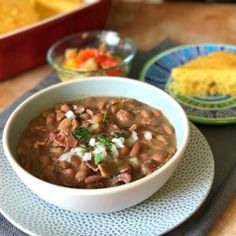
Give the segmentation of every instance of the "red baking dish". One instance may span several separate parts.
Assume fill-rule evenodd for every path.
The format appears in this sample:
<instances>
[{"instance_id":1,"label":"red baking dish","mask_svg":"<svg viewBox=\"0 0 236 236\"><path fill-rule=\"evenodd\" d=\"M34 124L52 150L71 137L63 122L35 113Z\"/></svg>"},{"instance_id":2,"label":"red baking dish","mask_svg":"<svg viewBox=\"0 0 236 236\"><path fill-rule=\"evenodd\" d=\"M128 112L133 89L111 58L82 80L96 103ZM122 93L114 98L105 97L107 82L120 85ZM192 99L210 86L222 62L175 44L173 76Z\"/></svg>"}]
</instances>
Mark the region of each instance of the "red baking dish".
<instances>
[{"instance_id":1,"label":"red baking dish","mask_svg":"<svg viewBox=\"0 0 236 236\"><path fill-rule=\"evenodd\" d=\"M58 15L39 22L10 33L0 36L0 80L6 79L12 76L30 69L43 63L45 63L47 50L55 41L68 35L77 32L89 30L104 29L111 5L111 0L98 0L83 7L74 10L70 12Z\"/></svg>"}]
</instances>

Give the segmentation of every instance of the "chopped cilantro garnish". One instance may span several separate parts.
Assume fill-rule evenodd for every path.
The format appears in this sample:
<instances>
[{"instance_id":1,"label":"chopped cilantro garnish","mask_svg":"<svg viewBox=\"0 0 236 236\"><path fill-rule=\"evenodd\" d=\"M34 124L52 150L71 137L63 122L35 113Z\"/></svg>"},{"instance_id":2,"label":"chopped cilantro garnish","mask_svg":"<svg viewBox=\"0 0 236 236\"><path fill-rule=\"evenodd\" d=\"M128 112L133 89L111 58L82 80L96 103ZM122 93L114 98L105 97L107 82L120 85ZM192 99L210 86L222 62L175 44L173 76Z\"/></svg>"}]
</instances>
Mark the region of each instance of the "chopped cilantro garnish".
<instances>
[{"instance_id":1,"label":"chopped cilantro garnish","mask_svg":"<svg viewBox=\"0 0 236 236\"><path fill-rule=\"evenodd\" d=\"M115 134L116 138L120 138L121 137L125 138L126 137L125 133L119 132L115 132Z\"/></svg>"},{"instance_id":2,"label":"chopped cilantro garnish","mask_svg":"<svg viewBox=\"0 0 236 236\"><path fill-rule=\"evenodd\" d=\"M102 134L98 136L99 143L105 146L110 149L112 148L112 144L110 139L103 134Z\"/></svg>"},{"instance_id":3,"label":"chopped cilantro garnish","mask_svg":"<svg viewBox=\"0 0 236 236\"><path fill-rule=\"evenodd\" d=\"M88 140L90 140L92 136L88 128L84 127L82 127L78 128L73 134L72 132L73 137L77 140L82 140L88 142L90 141Z\"/></svg>"},{"instance_id":4,"label":"chopped cilantro garnish","mask_svg":"<svg viewBox=\"0 0 236 236\"><path fill-rule=\"evenodd\" d=\"M98 165L103 159L102 155L103 154L99 153L94 155L94 159L95 165Z\"/></svg>"}]
</instances>

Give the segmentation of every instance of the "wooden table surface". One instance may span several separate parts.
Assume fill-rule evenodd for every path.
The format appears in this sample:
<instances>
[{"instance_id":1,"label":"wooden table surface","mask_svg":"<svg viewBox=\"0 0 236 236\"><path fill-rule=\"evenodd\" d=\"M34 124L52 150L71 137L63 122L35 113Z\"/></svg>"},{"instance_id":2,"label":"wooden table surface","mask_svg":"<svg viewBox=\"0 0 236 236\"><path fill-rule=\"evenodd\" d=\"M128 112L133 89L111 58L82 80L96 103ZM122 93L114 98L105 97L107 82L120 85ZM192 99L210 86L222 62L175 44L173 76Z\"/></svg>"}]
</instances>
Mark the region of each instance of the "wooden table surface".
<instances>
[{"instance_id":1,"label":"wooden table surface","mask_svg":"<svg viewBox=\"0 0 236 236\"><path fill-rule=\"evenodd\" d=\"M132 37L136 43L138 49L145 50L149 49L156 45L168 36L180 44L202 42L217 42L221 43L236 44L236 4L217 4L195 3L165 3L158 5L139 3L124 3L117 0L114 1L110 16L108 21L107 28L115 30ZM47 64L33 70L5 81L0 82L0 112L17 99L22 94L29 89L33 87L43 79L52 70ZM236 197L235 197L209 233L210 236L232 236L236 235Z\"/></svg>"}]
</instances>

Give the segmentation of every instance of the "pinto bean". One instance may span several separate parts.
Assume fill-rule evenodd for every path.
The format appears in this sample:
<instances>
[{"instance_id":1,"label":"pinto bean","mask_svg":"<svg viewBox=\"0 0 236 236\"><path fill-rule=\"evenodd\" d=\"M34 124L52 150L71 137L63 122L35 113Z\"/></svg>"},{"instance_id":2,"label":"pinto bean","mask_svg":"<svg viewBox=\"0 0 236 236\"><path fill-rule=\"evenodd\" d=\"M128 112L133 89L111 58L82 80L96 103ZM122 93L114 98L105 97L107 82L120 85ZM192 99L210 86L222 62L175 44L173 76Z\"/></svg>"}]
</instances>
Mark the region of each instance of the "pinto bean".
<instances>
[{"instance_id":1,"label":"pinto bean","mask_svg":"<svg viewBox=\"0 0 236 236\"><path fill-rule=\"evenodd\" d=\"M111 112L114 114L118 111L120 107L119 104L115 103L116 104L112 104L111 107Z\"/></svg>"},{"instance_id":2,"label":"pinto bean","mask_svg":"<svg viewBox=\"0 0 236 236\"><path fill-rule=\"evenodd\" d=\"M75 119L71 120L72 131L73 130L74 130L80 126L80 124L78 120L76 119Z\"/></svg>"},{"instance_id":3,"label":"pinto bean","mask_svg":"<svg viewBox=\"0 0 236 236\"><path fill-rule=\"evenodd\" d=\"M61 168L66 169L70 167L71 166L69 162L65 161L59 161L58 164Z\"/></svg>"},{"instance_id":4,"label":"pinto bean","mask_svg":"<svg viewBox=\"0 0 236 236\"><path fill-rule=\"evenodd\" d=\"M43 155L39 157L40 163L42 167L43 168L44 168L49 165L51 164L51 160L48 156L44 155Z\"/></svg>"},{"instance_id":5,"label":"pinto bean","mask_svg":"<svg viewBox=\"0 0 236 236\"><path fill-rule=\"evenodd\" d=\"M161 111L154 109L153 111L152 109L152 113L155 115L153 116L160 117L162 115Z\"/></svg>"},{"instance_id":6,"label":"pinto bean","mask_svg":"<svg viewBox=\"0 0 236 236\"><path fill-rule=\"evenodd\" d=\"M59 123L58 128L58 130L65 130L70 128L72 124L70 119L66 118L65 118Z\"/></svg>"},{"instance_id":7,"label":"pinto bean","mask_svg":"<svg viewBox=\"0 0 236 236\"><path fill-rule=\"evenodd\" d=\"M54 183L56 179L56 174L54 170L54 166L52 165L48 165L50 166L46 166L43 171L44 176L46 179L48 181L52 183Z\"/></svg>"},{"instance_id":8,"label":"pinto bean","mask_svg":"<svg viewBox=\"0 0 236 236\"><path fill-rule=\"evenodd\" d=\"M168 145L168 139L163 135L157 135L156 138L165 145Z\"/></svg>"},{"instance_id":9,"label":"pinto bean","mask_svg":"<svg viewBox=\"0 0 236 236\"><path fill-rule=\"evenodd\" d=\"M63 148L61 147L52 147L49 149L50 153L52 153L58 155L58 156L62 154L63 150Z\"/></svg>"},{"instance_id":10,"label":"pinto bean","mask_svg":"<svg viewBox=\"0 0 236 236\"><path fill-rule=\"evenodd\" d=\"M168 155L168 153L164 150L158 150L153 154L151 155L151 159L152 159L159 163L160 164L164 162Z\"/></svg>"},{"instance_id":11,"label":"pinto bean","mask_svg":"<svg viewBox=\"0 0 236 236\"><path fill-rule=\"evenodd\" d=\"M106 164L102 163L98 165L98 168L100 172L102 177L107 178L109 178L111 176L108 169Z\"/></svg>"},{"instance_id":12,"label":"pinto bean","mask_svg":"<svg viewBox=\"0 0 236 236\"><path fill-rule=\"evenodd\" d=\"M174 131L172 127L168 125L163 125L163 128L166 134L169 136L173 135Z\"/></svg>"},{"instance_id":13,"label":"pinto bean","mask_svg":"<svg viewBox=\"0 0 236 236\"><path fill-rule=\"evenodd\" d=\"M78 182L83 182L86 178L88 175L88 171L86 170L78 170L75 176L75 180Z\"/></svg>"},{"instance_id":14,"label":"pinto bean","mask_svg":"<svg viewBox=\"0 0 236 236\"><path fill-rule=\"evenodd\" d=\"M89 168L86 163L87 162L82 161L79 168L81 170L89 170Z\"/></svg>"},{"instance_id":15,"label":"pinto bean","mask_svg":"<svg viewBox=\"0 0 236 236\"><path fill-rule=\"evenodd\" d=\"M158 139L153 138L151 141L152 145L162 148L163 147L165 147L165 144L161 141Z\"/></svg>"},{"instance_id":16,"label":"pinto bean","mask_svg":"<svg viewBox=\"0 0 236 236\"><path fill-rule=\"evenodd\" d=\"M105 101L99 101L97 104L97 109L100 111L104 109L106 104Z\"/></svg>"},{"instance_id":17,"label":"pinto bean","mask_svg":"<svg viewBox=\"0 0 236 236\"><path fill-rule=\"evenodd\" d=\"M61 110L64 112L67 112L71 109L69 105L68 104L64 104L61 106Z\"/></svg>"},{"instance_id":18,"label":"pinto bean","mask_svg":"<svg viewBox=\"0 0 236 236\"><path fill-rule=\"evenodd\" d=\"M92 120L97 123L101 123L102 122L104 118L104 114L102 113L98 113L92 117Z\"/></svg>"},{"instance_id":19,"label":"pinto bean","mask_svg":"<svg viewBox=\"0 0 236 236\"><path fill-rule=\"evenodd\" d=\"M74 180L75 175L75 171L71 168L67 168L69 169L65 169L63 172L62 181L63 185L70 187L72 187L75 183L75 178Z\"/></svg>"},{"instance_id":20,"label":"pinto bean","mask_svg":"<svg viewBox=\"0 0 236 236\"><path fill-rule=\"evenodd\" d=\"M53 125L55 123L56 119L55 113L51 113L47 116L46 117L46 124L49 125Z\"/></svg>"},{"instance_id":21,"label":"pinto bean","mask_svg":"<svg viewBox=\"0 0 236 236\"><path fill-rule=\"evenodd\" d=\"M74 178L75 174L75 172L72 168L68 168L64 170L64 175L68 178L72 178L70 179Z\"/></svg>"},{"instance_id":22,"label":"pinto bean","mask_svg":"<svg viewBox=\"0 0 236 236\"><path fill-rule=\"evenodd\" d=\"M90 118L89 114L85 113L84 113L80 115L80 118L84 120L88 120Z\"/></svg>"},{"instance_id":23,"label":"pinto bean","mask_svg":"<svg viewBox=\"0 0 236 236\"><path fill-rule=\"evenodd\" d=\"M129 152L129 156L138 156L140 154L141 150L141 143L137 142L136 142L131 149L130 154Z\"/></svg>"},{"instance_id":24,"label":"pinto bean","mask_svg":"<svg viewBox=\"0 0 236 236\"><path fill-rule=\"evenodd\" d=\"M142 171L144 175L148 175L155 171L158 165L159 165L155 160L151 159L149 160L148 160L142 163L141 168Z\"/></svg>"},{"instance_id":25,"label":"pinto bean","mask_svg":"<svg viewBox=\"0 0 236 236\"><path fill-rule=\"evenodd\" d=\"M75 156L75 155L71 157L71 164L74 169L78 170L80 166L81 162L80 158L77 157L79 156Z\"/></svg>"},{"instance_id":26,"label":"pinto bean","mask_svg":"<svg viewBox=\"0 0 236 236\"><path fill-rule=\"evenodd\" d=\"M56 113L56 120L59 122L63 119L65 118L65 113L63 111L59 110L57 110Z\"/></svg>"},{"instance_id":27,"label":"pinto bean","mask_svg":"<svg viewBox=\"0 0 236 236\"><path fill-rule=\"evenodd\" d=\"M141 119L141 124L143 125L154 126L158 123L157 122L155 119L148 117L144 117L142 118Z\"/></svg>"},{"instance_id":28,"label":"pinto bean","mask_svg":"<svg viewBox=\"0 0 236 236\"><path fill-rule=\"evenodd\" d=\"M85 180L85 183L88 184L92 184L100 182L102 178L100 175L90 175L92 176L88 176Z\"/></svg>"},{"instance_id":29,"label":"pinto bean","mask_svg":"<svg viewBox=\"0 0 236 236\"><path fill-rule=\"evenodd\" d=\"M122 125L124 127L128 127L132 125L133 116L129 111L122 109L121 109L116 113L116 117L120 125Z\"/></svg>"},{"instance_id":30,"label":"pinto bean","mask_svg":"<svg viewBox=\"0 0 236 236\"><path fill-rule=\"evenodd\" d=\"M128 156L130 152L130 148L127 146L122 147L124 148L120 148L118 149L119 155L119 156L124 157Z\"/></svg>"},{"instance_id":31,"label":"pinto bean","mask_svg":"<svg viewBox=\"0 0 236 236\"><path fill-rule=\"evenodd\" d=\"M86 109L82 106L80 106L76 108L75 113L78 114L82 114L85 110Z\"/></svg>"},{"instance_id":32,"label":"pinto bean","mask_svg":"<svg viewBox=\"0 0 236 236\"><path fill-rule=\"evenodd\" d=\"M146 153L141 153L143 154L139 155L139 159L143 162L144 162L150 159L150 155Z\"/></svg>"},{"instance_id":33,"label":"pinto bean","mask_svg":"<svg viewBox=\"0 0 236 236\"><path fill-rule=\"evenodd\" d=\"M140 117L147 118L151 118L153 115L151 111L145 110L141 110L140 115L142 116Z\"/></svg>"},{"instance_id":34,"label":"pinto bean","mask_svg":"<svg viewBox=\"0 0 236 236\"><path fill-rule=\"evenodd\" d=\"M88 109L86 109L86 113L91 117L93 117L93 115L94 115L92 110Z\"/></svg>"}]
</instances>

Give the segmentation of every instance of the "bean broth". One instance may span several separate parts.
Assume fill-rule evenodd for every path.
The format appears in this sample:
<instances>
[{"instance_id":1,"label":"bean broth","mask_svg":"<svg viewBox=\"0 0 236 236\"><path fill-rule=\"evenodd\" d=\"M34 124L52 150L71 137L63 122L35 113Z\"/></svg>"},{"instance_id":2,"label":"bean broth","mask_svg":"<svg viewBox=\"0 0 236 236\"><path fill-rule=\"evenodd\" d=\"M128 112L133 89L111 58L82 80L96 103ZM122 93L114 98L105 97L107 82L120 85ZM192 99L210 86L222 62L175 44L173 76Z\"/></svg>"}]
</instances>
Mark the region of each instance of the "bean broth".
<instances>
[{"instance_id":1,"label":"bean broth","mask_svg":"<svg viewBox=\"0 0 236 236\"><path fill-rule=\"evenodd\" d=\"M122 97L88 97L80 100L61 104L57 104L52 108L47 110L42 113L28 125L19 141L17 149L17 154L22 167L38 178L54 184L76 188L102 188L115 186L128 183L134 181L150 174L166 163L176 153L176 139L175 130L161 111L148 105L136 100Z\"/></svg>"}]
</instances>

